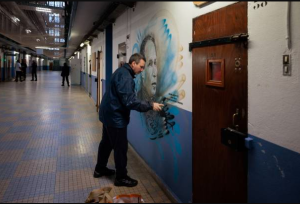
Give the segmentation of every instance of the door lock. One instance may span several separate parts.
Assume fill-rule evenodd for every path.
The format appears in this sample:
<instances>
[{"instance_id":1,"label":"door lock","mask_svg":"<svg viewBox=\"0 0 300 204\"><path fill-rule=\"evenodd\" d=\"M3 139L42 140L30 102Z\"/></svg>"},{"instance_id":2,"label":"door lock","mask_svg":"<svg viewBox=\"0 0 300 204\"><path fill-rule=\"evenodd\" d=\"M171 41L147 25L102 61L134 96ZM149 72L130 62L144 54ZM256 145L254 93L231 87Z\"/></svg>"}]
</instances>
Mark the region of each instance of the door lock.
<instances>
[{"instance_id":1,"label":"door lock","mask_svg":"<svg viewBox=\"0 0 300 204\"><path fill-rule=\"evenodd\" d=\"M238 130L239 127L240 126L235 124L235 119L237 115L238 117L239 113L239 109L236 109L236 113L234 114L233 115L233 125L236 130Z\"/></svg>"}]
</instances>

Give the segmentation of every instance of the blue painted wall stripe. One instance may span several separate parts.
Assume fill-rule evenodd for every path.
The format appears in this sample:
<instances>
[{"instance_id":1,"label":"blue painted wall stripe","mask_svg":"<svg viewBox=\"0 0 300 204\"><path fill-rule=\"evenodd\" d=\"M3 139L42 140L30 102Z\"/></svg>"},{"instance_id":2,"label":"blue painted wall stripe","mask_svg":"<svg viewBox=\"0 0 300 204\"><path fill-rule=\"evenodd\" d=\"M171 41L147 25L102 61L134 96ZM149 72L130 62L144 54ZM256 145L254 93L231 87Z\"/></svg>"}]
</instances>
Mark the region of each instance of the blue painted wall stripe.
<instances>
[{"instance_id":1,"label":"blue painted wall stripe","mask_svg":"<svg viewBox=\"0 0 300 204\"><path fill-rule=\"evenodd\" d=\"M106 80L102 79L101 84L102 82L102 97L103 97L106 91Z\"/></svg>"},{"instance_id":2,"label":"blue painted wall stripe","mask_svg":"<svg viewBox=\"0 0 300 204\"><path fill-rule=\"evenodd\" d=\"M249 150L248 169L249 167L248 174L249 179L248 188L248 203L300 203L300 154L295 152L271 143L254 136L248 135L254 139L253 150Z\"/></svg>"},{"instance_id":3,"label":"blue painted wall stripe","mask_svg":"<svg viewBox=\"0 0 300 204\"><path fill-rule=\"evenodd\" d=\"M131 112L131 121L128 127L128 139L133 147L149 166L161 179L167 186L171 192L178 197L180 201L187 203L192 201L192 113L179 108L170 106L170 110L175 116L175 120L176 124L170 134L156 140L150 140L151 135L148 133L144 123L141 119L141 113L134 111Z\"/></svg>"},{"instance_id":4,"label":"blue painted wall stripe","mask_svg":"<svg viewBox=\"0 0 300 204\"><path fill-rule=\"evenodd\" d=\"M92 97L96 105L97 101L97 82L95 82L96 77L94 76L92 76Z\"/></svg>"},{"instance_id":5,"label":"blue painted wall stripe","mask_svg":"<svg viewBox=\"0 0 300 204\"><path fill-rule=\"evenodd\" d=\"M91 86L92 91L91 89L92 98L94 101L96 105L97 102L97 82L95 82L96 77L92 75L92 88ZM80 85L86 90L87 93L88 91L88 87L86 87L86 82L85 84L86 78L86 74L83 74L85 73L81 71L80 81Z\"/></svg>"}]
</instances>

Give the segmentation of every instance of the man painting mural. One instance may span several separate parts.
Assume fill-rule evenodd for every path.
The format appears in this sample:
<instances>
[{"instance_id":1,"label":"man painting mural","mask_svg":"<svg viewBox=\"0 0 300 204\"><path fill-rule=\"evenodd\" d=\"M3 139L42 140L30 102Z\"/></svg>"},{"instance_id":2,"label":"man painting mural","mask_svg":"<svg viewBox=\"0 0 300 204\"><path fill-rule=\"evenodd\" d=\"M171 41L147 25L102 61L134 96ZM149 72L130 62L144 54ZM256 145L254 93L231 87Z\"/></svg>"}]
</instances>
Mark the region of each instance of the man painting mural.
<instances>
[{"instance_id":1,"label":"man painting mural","mask_svg":"<svg viewBox=\"0 0 300 204\"><path fill-rule=\"evenodd\" d=\"M136 53L131 56L129 60L129 63L117 69L112 76L108 89L104 96L100 106L99 117L100 120L103 124L103 136L99 146L97 164L94 173L94 177L98 178L102 176L107 176L114 175L116 172L115 186L120 186L133 187L139 183L127 175L127 154L128 148L127 129L130 119L130 111L135 110L141 112L146 112L152 110L157 111L161 111L163 104L156 103L148 100L139 100L136 95L135 89L134 77L144 71L146 60L144 56ZM114 148L114 155L116 171L107 168L107 165L110 154Z\"/></svg>"}]
</instances>

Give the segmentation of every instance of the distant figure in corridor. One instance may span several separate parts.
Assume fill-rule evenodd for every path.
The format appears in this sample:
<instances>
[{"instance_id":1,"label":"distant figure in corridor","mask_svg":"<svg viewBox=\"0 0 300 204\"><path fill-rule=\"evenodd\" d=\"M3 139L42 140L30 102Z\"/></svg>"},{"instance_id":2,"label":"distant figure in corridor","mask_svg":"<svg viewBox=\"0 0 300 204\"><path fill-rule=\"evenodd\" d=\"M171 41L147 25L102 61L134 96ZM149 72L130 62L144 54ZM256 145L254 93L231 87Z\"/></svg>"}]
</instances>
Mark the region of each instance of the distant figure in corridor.
<instances>
[{"instance_id":1,"label":"distant figure in corridor","mask_svg":"<svg viewBox=\"0 0 300 204\"><path fill-rule=\"evenodd\" d=\"M21 65L23 73L24 81L26 80L27 68L26 59L23 59Z\"/></svg>"},{"instance_id":2,"label":"distant figure in corridor","mask_svg":"<svg viewBox=\"0 0 300 204\"><path fill-rule=\"evenodd\" d=\"M16 64L15 68L16 66L16 77L15 82L18 82L18 77L20 80L21 83L22 81L22 77L21 79L22 73L21 67L20 60L17 60Z\"/></svg>"},{"instance_id":3,"label":"distant figure in corridor","mask_svg":"<svg viewBox=\"0 0 300 204\"><path fill-rule=\"evenodd\" d=\"M32 67L31 65L32 69L32 80L30 81L34 81L34 77L36 82L37 80L37 64L35 60L32 61Z\"/></svg>"},{"instance_id":4,"label":"distant figure in corridor","mask_svg":"<svg viewBox=\"0 0 300 204\"><path fill-rule=\"evenodd\" d=\"M69 87L70 86L69 84L69 80L68 76L69 78L70 67L66 64L68 63L64 63L64 67L63 65L61 76L63 77L62 82L62 86L64 86L65 78Z\"/></svg>"}]
</instances>

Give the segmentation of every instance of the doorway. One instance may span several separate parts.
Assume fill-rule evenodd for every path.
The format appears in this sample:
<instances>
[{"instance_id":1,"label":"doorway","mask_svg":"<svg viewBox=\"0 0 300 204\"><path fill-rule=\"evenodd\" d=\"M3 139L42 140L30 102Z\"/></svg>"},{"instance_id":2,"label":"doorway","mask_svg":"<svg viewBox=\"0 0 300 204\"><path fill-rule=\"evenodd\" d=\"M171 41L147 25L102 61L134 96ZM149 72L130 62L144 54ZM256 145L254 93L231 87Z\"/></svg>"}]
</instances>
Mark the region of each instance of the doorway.
<instances>
[{"instance_id":1,"label":"doorway","mask_svg":"<svg viewBox=\"0 0 300 204\"><path fill-rule=\"evenodd\" d=\"M200 42L206 42L194 48L192 52L193 58L193 202L199 203L206 202L226 203L229 202L247 202L247 151L238 152L231 149L221 143L221 128L236 128L236 123L239 126L238 131L247 134L248 102L248 83L247 68L248 62L247 43L239 41L235 42L223 40L224 38L243 33L247 35L247 2L240 2L193 19L193 43ZM238 117L233 119L233 115L237 112L239 113Z\"/></svg>"},{"instance_id":2,"label":"doorway","mask_svg":"<svg viewBox=\"0 0 300 204\"><path fill-rule=\"evenodd\" d=\"M92 92L91 94L92 90L92 65L91 56L90 54L89 67L89 80L88 85L89 83L88 88L89 97L92 97Z\"/></svg>"},{"instance_id":3,"label":"doorway","mask_svg":"<svg viewBox=\"0 0 300 204\"><path fill-rule=\"evenodd\" d=\"M88 74L89 76L88 71L88 60L87 56L89 55L86 54L85 58L84 56L84 64L85 78L85 85L84 86L86 91L88 92Z\"/></svg>"},{"instance_id":4,"label":"doorway","mask_svg":"<svg viewBox=\"0 0 300 204\"><path fill-rule=\"evenodd\" d=\"M54 63L50 62L49 67L50 71L53 71L53 64Z\"/></svg>"}]
</instances>

